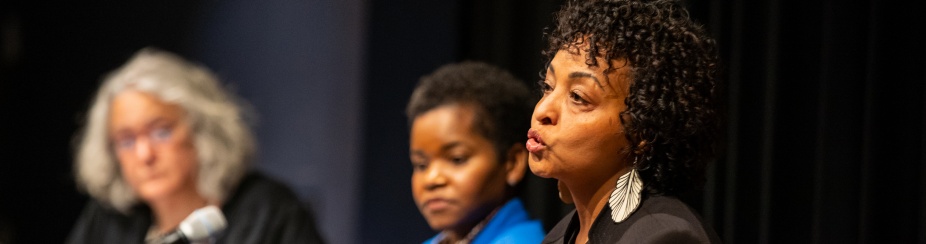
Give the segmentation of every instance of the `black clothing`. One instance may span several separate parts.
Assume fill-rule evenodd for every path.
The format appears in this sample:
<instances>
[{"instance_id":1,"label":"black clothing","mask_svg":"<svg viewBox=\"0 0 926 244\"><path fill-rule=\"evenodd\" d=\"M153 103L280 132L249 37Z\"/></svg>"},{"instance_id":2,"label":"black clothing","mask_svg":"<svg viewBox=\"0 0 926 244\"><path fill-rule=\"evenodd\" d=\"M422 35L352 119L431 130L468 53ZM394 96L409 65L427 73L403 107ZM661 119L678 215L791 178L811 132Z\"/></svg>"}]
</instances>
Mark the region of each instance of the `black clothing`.
<instances>
[{"instance_id":1,"label":"black clothing","mask_svg":"<svg viewBox=\"0 0 926 244\"><path fill-rule=\"evenodd\" d=\"M315 225L314 218L298 199L292 191L283 185L257 173L250 173L244 178L235 192L221 208L228 224L226 230L217 239L217 243L323 243ZM68 238L67 243L143 243L152 222L150 209L142 204L134 208L131 214L125 215L92 199L88 204Z\"/></svg>"},{"instance_id":2,"label":"black clothing","mask_svg":"<svg viewBox=\"0 0 926 244\"><path fill-rule=\"evenodd\" d=\"M606 205L594 221L590 230L588 243L592 244L609 243L720 243L720 239L712 229L702 221L698 215L682 202L674 197L658 196L652 196L644 199L639 208L624 221L620 223L614 223L611 217L611 208ZM573 244L579 231L579 219L574 210L566 216L549 232L542 243L546 244L559 243Z\"/></svg>"}]
</instances>

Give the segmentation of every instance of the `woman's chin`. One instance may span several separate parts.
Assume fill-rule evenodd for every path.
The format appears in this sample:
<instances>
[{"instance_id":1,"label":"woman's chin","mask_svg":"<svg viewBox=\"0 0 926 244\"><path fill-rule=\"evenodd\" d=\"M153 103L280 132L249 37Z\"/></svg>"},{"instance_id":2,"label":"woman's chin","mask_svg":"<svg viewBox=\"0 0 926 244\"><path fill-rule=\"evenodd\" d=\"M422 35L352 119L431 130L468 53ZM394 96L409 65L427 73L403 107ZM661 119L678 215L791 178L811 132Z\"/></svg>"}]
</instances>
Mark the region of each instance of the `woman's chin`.
<instances>
[{"instance_id":1,"label":"woman's chin","mask_svg":"<svg viewBox=\"0 0 926 244\"><path fill-rule=\"evenodd\" d=\"M173 187L166 186L160 185L150 185L141 187L141 189L137 189L138 194L140 198L147 202L157 201L166 199L173 195L177 190Z\"/></svg>"},{"instance_id":2,"label":"woman's chin","mask_svg":"<svg viewBox=\"0 0 926 244\"><path fill-rule=\"evenodd\" d=\"M451 228L452 226L453 221L447 219L435 217L431 217L433 218L426 218L426 220L433 231L442 231Z\"/></svg>"},{"instance_id":3,"label":"woman's chin","mask_svg":"<svg viewBox=\"0 0 926 244\"><path fill-rule=\"evenodd\" d=\"M532 173L540 177L545 178L552 178L552 176L549 167L550 169L550 164L547 162L540 160L542 161L529 160L529 168L531 169Z\"/></svg>"}]
</instances>

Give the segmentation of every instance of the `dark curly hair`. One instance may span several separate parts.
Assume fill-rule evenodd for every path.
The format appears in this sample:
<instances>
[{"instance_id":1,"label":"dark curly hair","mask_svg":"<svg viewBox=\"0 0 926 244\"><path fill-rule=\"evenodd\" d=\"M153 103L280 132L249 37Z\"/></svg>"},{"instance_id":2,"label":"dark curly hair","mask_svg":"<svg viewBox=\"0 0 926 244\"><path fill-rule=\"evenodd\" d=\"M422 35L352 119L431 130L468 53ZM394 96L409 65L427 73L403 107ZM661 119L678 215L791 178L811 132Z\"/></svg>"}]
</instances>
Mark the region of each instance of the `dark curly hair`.
<instances>
[{"instance_id":1,"label":"dark curly hair","mask_svg":"<svg viewBox=\"0 0 926 244\"><path fill-rule=\"evenodd\" d=\"M716 156L719 125L719 62L714 40L708 36L703 27L691 20L686 10L675 1L667 0L644 1L634 0L604 0L600 1L577 1L568 3L556 15L556 26L552 32L546 33L549 39L549 46L543 53L549 61L561 49L575 54L583 47L587 53L586 65L597 66L597 57L607 60L609 68L605 72L615 71L614 60L625 60L629 62L632 81L625 102L627 108L620 116L629 145L630 160L637 160L634 166L640 174L648 194L665 195L681 195L703 184L705 165Z\"/></svg>"},{"instance_id":2,"label":"dark curly hair","mask_svg":"<svg viewBox=\"0 0 926 244\"><path fill-rule=\"evenodd\" d=\"M449 64L441 67L432 73L421 78L411 97L406 109L409 128L417 117L426 112L443 105L458 104L471 107L474 111L473 126L475 131L492 142L499 160L503 161L508 149L515 144L523 144L527 139L525 135L529 128L533 106L536 101L527 85L503 69L482 62L466 61L461 63Z\"/></svg>"}]
</instances>

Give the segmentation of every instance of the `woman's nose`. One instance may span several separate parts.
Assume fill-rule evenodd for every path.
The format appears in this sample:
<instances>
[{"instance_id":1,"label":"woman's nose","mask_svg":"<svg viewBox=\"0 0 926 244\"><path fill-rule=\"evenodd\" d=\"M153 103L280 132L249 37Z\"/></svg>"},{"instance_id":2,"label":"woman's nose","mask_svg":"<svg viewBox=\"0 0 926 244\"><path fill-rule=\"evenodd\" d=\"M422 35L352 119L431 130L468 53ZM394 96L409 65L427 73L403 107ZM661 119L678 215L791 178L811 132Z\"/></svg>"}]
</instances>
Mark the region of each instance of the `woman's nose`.
<instances>
[{"instance_id":1,"label":"woman's nose","mask_svg":"<svg viewBox=\"0 0 926 244\"><path fill-rule=\"evenodd\" d=\"M558 108L555 103L555 98L553 93L546 95L540 99L535 107L533 114L534 119L541 125L556 125L558 122L558 116L559 112Z\"/></svg>"},{"instance_id":2,"label":"woman's nose","mask_svg":"<svg viewBox=\"0 0 926 244\"><path fill-rule=\"evenodd\" d=\"M426 182L426 189L431 190L447 185L447 179L443 171L443 166L439 163L432 163L428 168L426 172L425 178Z\"/></svg>"},{"instance_id":3,"label":"woman's nose","mask_svg":"<svg viewBox=\"0 0 926 244\"><path fill-rule=\"evenodd\" d=\"M137 159L147 165L153 163L155 158L154 150L153 146L149 140L137 140L135 147L135 155Z\"/></svg>"}]
</instances>

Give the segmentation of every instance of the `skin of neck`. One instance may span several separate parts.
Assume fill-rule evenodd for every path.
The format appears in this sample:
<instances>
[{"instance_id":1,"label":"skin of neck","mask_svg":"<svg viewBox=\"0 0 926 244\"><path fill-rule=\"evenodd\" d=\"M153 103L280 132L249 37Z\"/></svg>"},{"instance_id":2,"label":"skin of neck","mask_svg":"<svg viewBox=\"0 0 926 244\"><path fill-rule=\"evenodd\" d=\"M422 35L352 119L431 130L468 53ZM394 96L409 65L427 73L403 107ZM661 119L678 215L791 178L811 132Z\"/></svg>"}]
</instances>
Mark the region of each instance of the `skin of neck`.
<instances>
[{"instance_id":1,"label":"skin of neck","mask_svg":"<svg viewBox=\"0 0 926 244\"><path fill-rule=\"evenodd\" d=\"M148 201L148 204L152 210L152 216L159 233L166 233L177 228L181 222L195 210L204 207L208 204L208 200L200 195L194 190L187 190L189 191L180 192L171 196L156 200Z\"/></svg>"},{"instance_id":2,"label":"skin of neck","mask_svg":"<svg viewBox=\"0 0 926 244\"><path fill-rule=\"evenodd\" d=\"M480 222L474 222L476 223L469 224L464 227L466 228L447 230L449 231L445 231L445 236L444 240L448 241L451 243L455 243L458 241L463 239L472 229L474 226Z\"/></svg>"},{"instance_id":3,"label":"skin of neck","mask_svg":"<svg viewBox=\"0 0 926 244\"><path fill-rule=\"evenodd\" d=\"M631 170L629 168L625 168L604 179L596 180L582 179L578 179L571 181L561 179L568 189L573 199L580 224L579 233L575 243L586 243L588 239L588 235L594 221L608 202L610 195L614 189L618 178Z\"/></svg>"},{"instance_id":4,"label":"skin of neck","mask_svg":"<svg viewBox=\"0 0 926 244\"><path fill-rule=\"evenodd\" d=\"M445 232L445 236L444 240L454 243L463 239L472 231L475 226L484 221L491 215L499 209L506 203L513 198L515 198L513 194L509 192L501 202L496 204L494 208L487 211L487 213L481 218L479 220L472 223L468 224L463 228L449 229Z\"/></svg>"}]
</instances>

